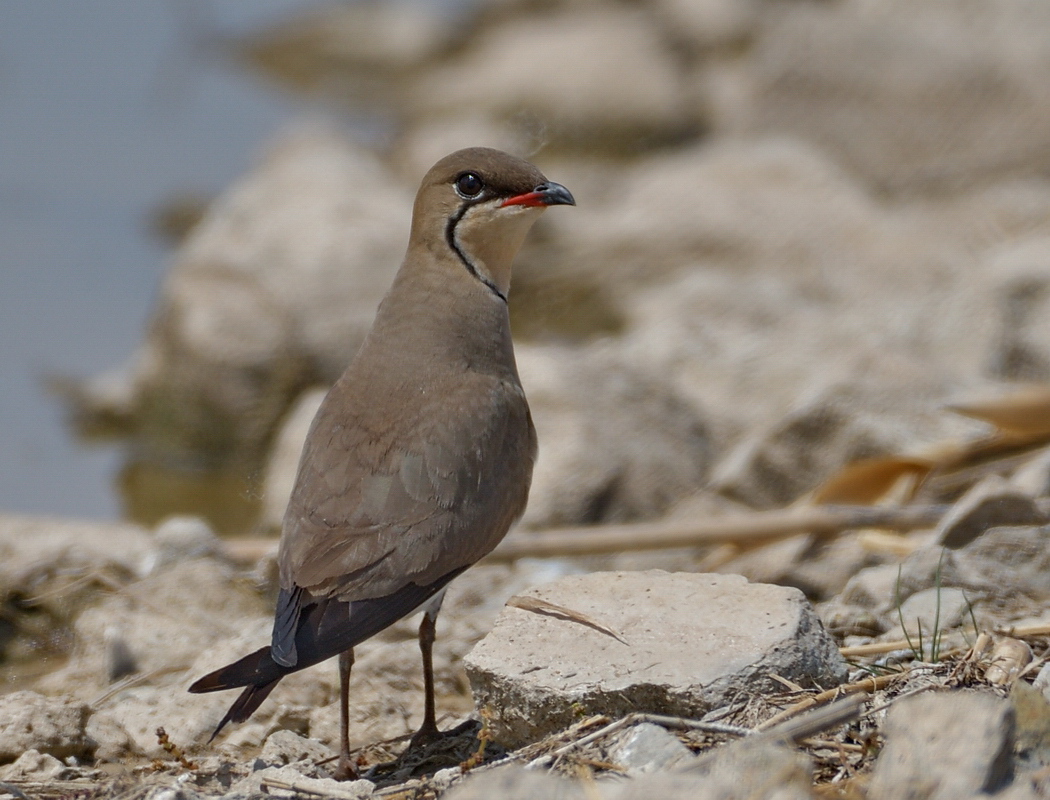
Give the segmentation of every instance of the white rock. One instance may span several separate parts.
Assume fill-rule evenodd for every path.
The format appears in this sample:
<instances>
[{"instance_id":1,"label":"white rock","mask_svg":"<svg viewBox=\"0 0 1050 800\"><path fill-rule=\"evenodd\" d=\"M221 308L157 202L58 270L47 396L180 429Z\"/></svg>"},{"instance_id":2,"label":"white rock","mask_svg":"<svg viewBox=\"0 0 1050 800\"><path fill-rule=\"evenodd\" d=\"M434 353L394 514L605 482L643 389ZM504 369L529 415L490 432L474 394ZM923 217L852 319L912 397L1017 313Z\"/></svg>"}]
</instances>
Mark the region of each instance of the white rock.
<instances>
[{"instance_id":1,"label":"white rock","mask_svg":"<svg viewBox=\"0 0 1050 800\"><path fill-rule=\"evenodd\" d=\"M628 775L635 776L680 766L685 763L694 759L692 752L676 737L663 727L649 723L644 723L633 727L617 740L608 752L612 762L626 768Z\"/></svg>"},{"instance_id":2,"label":"white rock","mask_svg":"<svg viewBox=\"0 0 1050 800\"><path fill-rule=\"evenodd\" d=\"M281 766L295 762L309 762L308 766L329 759L336 754L324 745L318 742L301 736L290 730L277 730L268 737L259 757L264 762L270 765Z\"/></svg>"},{"instance_id":3,"label":"white rock","mask_svg":"<svg viewBox=\"0 0 1050 800\"><path fill-rule=\"evenodd\" d=\"M921 632L924 640L930 639L935 633L939 635L963 622L970 606L966 593L961 589L950 587L934 587L917 592L908 597L900 606L900 616L904 621L904 627L912 637Z\"/></svg>"},{"instance_id":4,"label":"white rock","mask_svg":"<svg viewBox=\"0 0 1050 800\"><path fill-rule=\"evenodd\" d=\"M7 781L24 781L45 782L61 780L70 770L64 763L51 755L39 752L35 749L29 749L24 752L11 764L0 769L0 778Z\"/></svg>"},{"instance_id":5,"label":"white rock","mask_svg":"<svg viewBox=\"0 0 1050 800\"><path fill-rule=\"evenodd\" d=\"M754 101L740 128L752 131L792 132L818 144L877 186L894 190L944 190L988 179L987 175L1031 175L1046 171L1050 121L1044 110L1050 100L1050 85L1033 79L1050 61L1050 17L1044 4L1017 0L961 10L957 3L934 0L882 0L876 3L856 2L834 5L791 4L763 11L763 27L749 56Z\"/></svg>"},{"instance_id":6,"label":"white rock","mask_svg":"<svg viewBox=\"0 0 1050 800\"><path fill-rule=\"evenodd\" d=\"M995 377L1007 381L1033 381L1044 382L1050 379L1050 329L1046 320L1050 314L1050 238L1043 236L1012 241L992 251L988 257L990 262L986 267L999 314L1000 330L990 357L990 370Z\"/></svg>"},{"instance_id":7,"label":"white rock","mask_svg":"<svg viewBox=\"0 0 1050 800\"><path fill-rule=\"evenodd\" d=\"M363 338L401 260L407 240L412 197L410 189L395 180L375 156L331 131L311 128L284 135L255 169L216 200L179 252L165 281L147 338L137 354L134 368L136 429L147 452L189 454L213 463L261 456L259 451L293 398L308 384L338 378Z\"/></svg>"},{"instance_id":8,"label":"white rock","mask_svg":"<svg viewBox=\"0 0 1050 800\"><path fill-rule=\"evenodd\" d=\"M665 381L620 359L611 349L596 345L581 353L558 347L518 346L517 362L541 443L523 526L538 528L560 525L659 517L675 502L697 491L706 479L715 452L713 427L699 409L670 390Z\"/></svg>"},{"instance_id":9,"label":"white rock","mask_svg":"<svg viewBox=\"0 0 1050 800\"><path fill-rule=\"evenodd\" d=\"M968 490L941 520L937 527L937 543L956 550L970 543L992 528L1010 526L1038 525L1046 522L1046 517L1033 498L1023 493L999 476L991 475Z\"/></svg>"},{"instance_id":10,"label":"white rock","mask_svg":"<svg viewBox=\"0 0 1050 800\"><path fill-rule=\"evenodd\" d=\"M765 742L743 740L726 745L684 769L653 773L606 789L602 796L608 800L631 800L642 797L657 797L663 800L692 800L696 798L717 798L721 800L811 800L812 766L806 756L786 746Z\"/></svg>"},{"instance_id":11,"label":"white rock","mask_svg":"<svg viewBox=\"0 0 1050 800\"><path fill-rule=\"evenodd\" d=\"M181 561L199 558L225 558L222 542L205 520L199 517L189 516L175 516L165 520L154 529L154 539L158 549L157 558L150 571L154 571L174 563Z\"/></svg>"},{"instance_id":12,"label":"white rock","mask_svg":"<svg viewBox=\"0 0 1050 800\"><path fill-rule=\"evenodd\" d=\"M42 685L75 692L90 700L110 683L114 640L119 640L130 660L142 673L188 666L205 650L219 639L236 633L250 621L269 618L267 604L247 587L233 582L230 568L212 559L196 559L181 562L126 587L123 592L108 596L79 615L74 627L74 652L68 664L62 669L46 677Z\"/></svg>"},{"instance_id":13,"label":"white rock","mask_svg":"<svg viewBox=\"0 0 1050 800\"><path fill-rule=\"evenodd\" d=\"M478 109L496 117L533 116L551 140L586 142L589 148L606 144L637 147L638 138L666 138L690 126L691 110L687 104L684 77L671 54L645 15L633 9L607 5L601 8L578 7L519 19L482 31L460 57L423 75L412 90L412 101L420 114Z\"/></svg>"},{"instance_id":14,"label":"white rock","mask_svg":"<svg viewBox=\"0 0 1050 800\"><path fill-rule=\"evenodd\" d=\"M62 760L70 755L78 758L91 757L96 744L87 736L86 727L91 712L86 704L73 700L47 697L31 691L19 691L0 696L0 763L13 761L30 749Z\"/></svg>"},{"instance_id":15,"label":"white rock","mask_svg":"<svg viewBox=\"0 0 1050 800\"><path fill-rule=\"evenodd\" d=\"M666 28L668 39L686 43L692 48L699 51L738 45L755 32L759 18L760 5L752 0L659 0L654 4L656 16Z\"/></svg>"},{"instance_id":16,"label":"white rock","mask_svg":"<svg viewBox=\"0 0 1050 800\"><path fill-rule=\"evenodd\" d=\"M227 793L236 796L255 796L261 793L275 797L288 798L298 797L303 794L326 797L332 800L365 800L373 795L375 785L370 781L362 779L342 782L331 779L305 777L294 765L281 767L267 767L257 771L231 785ZM274 781L277 785L264 789L268 781ZM290 784L293 788L282 788Z\"/></svg>"},{"instance_id":17,"label":"white rock","mask_svg":"<svg viewBox=\"0 0 1050 800\"><path fill-rule=\"evenodd\" d=\"M889 709L883 731L886 743L876 762L868 794L874 800L950 800L980 793L992 794L1009 784L1013 772L1014 714L1008 701L995 697L962 691L949 691L921 695L903 700Z\"/></svg>"},{"instance_id":18,"label":"white rock","mask_svg":"<svg viewBox=\"0 0 1050 800\"><path fill-rule=\"evenodd\" d=\"M516 765L512 765L474 774L469 774L443 797L449 800L522 800L587 800L588 796L578 783L538 771L528 771Z\"/></svg>"},{"instance_id":19,"label":"white rock","mask_svg":"<svg viewBox=\"0 0 1050 800\"><path fill-rule=\"evenodd\" d=\"M565 578L525 593L582 614L622 635L625 642L580 622L511 607L504 609L492 631L464 660L478 707L487 710L498 740L512 747L566 727L583 714L621 715L642 710L697 718L738 691L765 691L775 686L768 676L773 673L806 685L832 686L846 676L846 664L799 590L747 583L742 577L649 571L593 574Z\"/></svg>"}]
</instances>

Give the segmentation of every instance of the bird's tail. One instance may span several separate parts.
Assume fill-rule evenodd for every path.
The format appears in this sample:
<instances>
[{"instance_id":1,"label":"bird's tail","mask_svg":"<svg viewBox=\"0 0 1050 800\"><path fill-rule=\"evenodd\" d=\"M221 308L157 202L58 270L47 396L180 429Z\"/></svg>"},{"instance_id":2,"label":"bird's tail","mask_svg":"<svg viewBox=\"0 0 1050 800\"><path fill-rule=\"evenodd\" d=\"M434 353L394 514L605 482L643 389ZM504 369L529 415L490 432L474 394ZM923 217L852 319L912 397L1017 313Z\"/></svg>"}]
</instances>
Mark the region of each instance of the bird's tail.
<instances>
[{"instance_id":1,"label":"bird's tail","mask_svg":"<svg viewBox=\"0 0 1050 800\"><path fill-rule=\"evenodd\" d=\"M249 685L238 697L228 710L213 732L209 740L209 744L215 739L226 725L231 722L238 723L246 721L264 701L279 682L279 678L267 684L259 685Z\"/></svg>"},{"instance_id":2,"label":"bird's tail","mask_svg":"<svg viewBox=\"0 0 1050 800\"><path fill-rule=\"evenodd\" d=\"M200 678L189 687L191 693L205 693L240 687L246 687L231 706L214 731L209 741L213 740L229 722L239 723L247 720L274 689L286 672L272 661L269 647L264 647L233 663L225 666Z\"/></svg>"}]
</instances>

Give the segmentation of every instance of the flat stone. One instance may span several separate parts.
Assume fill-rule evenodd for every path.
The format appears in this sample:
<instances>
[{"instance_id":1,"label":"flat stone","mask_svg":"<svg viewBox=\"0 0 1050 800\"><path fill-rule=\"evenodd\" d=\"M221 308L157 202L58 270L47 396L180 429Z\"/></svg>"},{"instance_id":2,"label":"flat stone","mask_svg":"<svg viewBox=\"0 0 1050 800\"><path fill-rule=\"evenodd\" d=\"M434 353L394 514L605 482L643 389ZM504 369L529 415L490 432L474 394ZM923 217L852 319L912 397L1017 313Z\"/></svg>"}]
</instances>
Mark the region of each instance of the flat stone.
<instances>
[{"instance_id":1,"label":"flat stone","mask_svg":"<svg viewBox=\"0 0 1050 800\"><path fill-rule=\"evenodd\" d=\"M959 499L938 525L936 542L947 547L960 548L972 542L991 528L1006 526L1040 525L1046 522L1046 517L1033 499L998 476L990 476L975 486Z\"/></svg>"},{"instance_id":2,"label":"flat stone","mask_svg":"<svg viewBox=\"0 0 1050 800\"><path fill-rule=\"evenodd\" d=\"M628 730L608 751L608 757L614 763L625 768L630 776L659 771L694 760L693 754L678 738L661 726L650 723L643 723Z\"/></svg>"},{"instance_id":3,"label":"flat stone","mask_svg":"<svg viewBox=\"0 0 1050 800\"><path fill-rule=\"evenodd\" d=\"M659 798L663 800L693 800L697 798L717 798L721 800L811 800L812 769L807 757L794 749L764 741L740 741L719 749L714 756L700 759L687 769L656 772L635 779L603 786L602 800L634 800L638 798Z\"/></svg>"},{"instance_id":4,"label":"flat stone","mask_svg":"<svg viewBox=\"0 0 1050 800\"><path fill-rule=\"evenodd\" d=\"M490 714L494 734L500 742L512 748L569 726L582 715L605 714L616 717L640 710L697 718L741 691L759 692L777 689L774 674L807 686L832 687L846 678L847 666L808 602L798 589L747 583L741 576L654 572L611 572L567 577L524 593L568 609L616 631L624 641L581 622L512 607L504 608L491 633L464 659L477 706Z\"/></svg>"},{"instance_id":5,"label":"flat stone","mask_svg":"<svg viewBox=\"0 0 1050 800\"><path fill-rule=\"evenodd\" d=\"M334 800L364 800L372 796L375 786L371 781L362 779L342 782L327 778L312 778L305 776L293 765L278 767L267 767L256 771L232 785L227 796L250 796L297 797L302 796L325 797ZM271 787L266 791L262 788L271 781L278 785L294 787L290 789Z\"/></svg>"},{"instance_id":6,"label":"flat stone","mask_svg":"<svg viewBox=\"0 0 1050 800\"><path fill-rule=\"evenodd\" d=\"M218 640L239 632L243 621L268 618L271 614L265 601L249 588L231 580L235 572L229 567L209 557L171 563L142 580L129 584L121 593L111 594L81 613L74 625L76 656L63 668L47 676L40 685L54 691L67 690L85 698L105 689L114 677L113 670L116 661L124 661L135 671L163 670L180 664L187 666ZM120 659L114 658L114 648L119 646Z\"/></svg>"},{"instance_id":7,"label":"flat stone","mask_svg":"<svg viewBox=\"0 0 1050 800\"><path fill-rule=\"evenodd\" d=\"M880 800L950 800L979 793L993 793L1007 786L1012 779L1015 726L1014 710L1008 701L990 696L961 691L922 694L902 701L890 708L883 730L886 744L876 762L868 796Z\"/></svg>"},{"instance_id":8,"label":"flat stone","mask_svg":"<svg viewBox=\"0 0 1050 800\"><path fill-rule=\"evenodd\" d=\"M880 609L893 601L902 568L894 564L885 564L862 569L851 578L843 589L839 599L844 604L871 609Z\"/></svg>"},{"instance_id":9,"label":"flat stone","mask_svg":"<svg viewBox=\"0 0 1050 800\"><path fill-rule=\"evenodd\" d=\"M72 770L53 756L31 749L21 754L15 762L0 769L0 778L7 781L55 781L65 779Z\"/></svg>"},{"instance_id":10,"label":"flat stone","mask_svg":"<svg viewBox=\"0 0 1050 800\"><path fill-rule=\"evenodd\" d=\"M964 591L958 588L938 587L923 590L912 595L900 605L900 615L908 632L914 634L920 631L926 636L952 628L962 622L969 606L968 600Z\"/></svg>"},{"instance_id":11,"label":"flat stone","mask_svg":"<svg viewBox=\"0 0 1050 800\"><path fill-rule=\"evenodd\" d=\"M992 528L958 552L959 569L967 582L995 594L1014 594L1020 592L1039 598L1050 598L1050 528L1043 526L1004 527Z\"/></svg>"},{"instance_id":12,"label":"flat stone","mask_svg":"<svg viewBox=\"0 0 1050 800\"><path fill-rule=\"evenodd\" d=\"M685 76L646 16L632 8L573 6L562 10L517 20L513 25L495 26L472 36L463 53L426 73L410 92L410 102L422 115L459 113L465 108L506 119L528 113L543 122L545 136L570 143L587 141L591 147L638 146L638 139L660 141L689 129L694 110L689 106ZM562 55L556 60L532 58L538 41Z\"/></svg>"},{"instance_id":13,"label":"flat stone","mask_svg":"<svg viewBox=\"0 0 1050 800\"><path fill-rule=\"evenodd\" d=\"M260 754L260 759L268 765L280 766L296 762L306 761L313 765L331 758L336 754L329 748L318 741L306 738L290 730L277 730L268 737Z\"/></svg>"},{"instance_id":14,"label":"flat stone","mask_svg":"<svg viewBox=\"0 0 1050 800\"><path fill-rule=\"evenodd\" d=\"M579 784L544 772L530 771L516 765L512 765L468 776L443 796L447 800L491 800L495 798L502 800L585 800L588 796Z\"/></svg>"},{"instance_id":15,"label":"flat stone","mask_svg":"<svg viewBox=\"0 0 1050 800\"><path fill-rule=\"evenodd\" d=\"M60 759L70 756L80 758L92 756L95 744L87 735L86 726L90 713L89 705L79 702L47 697L31 691L20 691L0 696L0 763L15 761L26 751L33 749Z\"/></svg>"},{"instance_id":16,"label":"flat stone","mask_svg":"<svg viewBox=\"0 0 1050 800\"><path fill-rule=\"evenodd\" d=\"M1039 770L1046 771L1046 767L1050 765L1050 701L1044 695L1045 688L1038 686L1029 686L1024 680L1018 680L1013 683L1010 693L1010 701L1013 707L1016 721L1015 752L1017 758L1016 765L1019 771L1032 772Z\"/></svg>"}]
</instances>

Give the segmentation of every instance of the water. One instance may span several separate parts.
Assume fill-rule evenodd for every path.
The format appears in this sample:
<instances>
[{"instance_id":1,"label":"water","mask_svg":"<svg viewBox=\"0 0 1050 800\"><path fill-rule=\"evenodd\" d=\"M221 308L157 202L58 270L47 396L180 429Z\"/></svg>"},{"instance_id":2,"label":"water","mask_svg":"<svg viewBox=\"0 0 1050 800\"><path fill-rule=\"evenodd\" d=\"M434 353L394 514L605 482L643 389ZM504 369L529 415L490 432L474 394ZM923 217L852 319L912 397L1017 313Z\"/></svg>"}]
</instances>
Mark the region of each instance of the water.
<instances>
[{"instance_id":1,"label":"water","mask_svg":"<svg viewBox=\"0 0 1050 800\"><path fill-rule=\"evenodd\" d=\"M77 442L63 424L60 403L45 393L41 379L50 374L89 377L128 359L139 339L170 255L164 243L149 230L148 214L176 193L215 194L249 166L254 153L290 119L321 112L264 84L212 49L202 49L200 20L221 37L242 35L306 5L302 0L221 0L141 3L136 0L4 0L0 5L0 512L117 519L123 511L114 483L123 456L116 446L92 447Z\"/></svg>"}]
</instances>

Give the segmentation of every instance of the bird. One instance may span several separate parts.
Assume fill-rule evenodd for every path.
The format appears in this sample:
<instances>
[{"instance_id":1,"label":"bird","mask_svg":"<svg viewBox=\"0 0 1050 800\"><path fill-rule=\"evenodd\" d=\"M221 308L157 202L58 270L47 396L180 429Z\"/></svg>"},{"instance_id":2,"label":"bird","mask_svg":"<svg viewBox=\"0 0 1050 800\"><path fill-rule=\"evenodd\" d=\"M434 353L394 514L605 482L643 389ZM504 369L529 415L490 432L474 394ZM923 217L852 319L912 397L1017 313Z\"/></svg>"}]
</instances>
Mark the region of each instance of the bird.
<instances>
[{"instance_id":1,"label":"bird","mask_svg":"<svg viewBox=\"0 0 1050 800\"><path fill-rule=\"evenodd\" d=\"M340 692L340 754L334 777L346 779L357 776L349 752L349 683L354 647L406 616L424 609L418 632L424 679L424 718L408 749L424 745L441 736L436 723L432 653L441 601L450 582L495 548L525 509L537 450L536 432L515 363L508 308L512 262L533 223L549 205L576 205L572 194L527 161L491 148L475 147L454 152L438 161L424 176L415 199L407 253L359 351L325 397L308 431L282 527L278 553L279 589L270 644L193 682L188 691L202 693L244 687L213 733L212 741L229 722L245 722L285 676L338 655Z\"/></svg>"}]
</instances>

